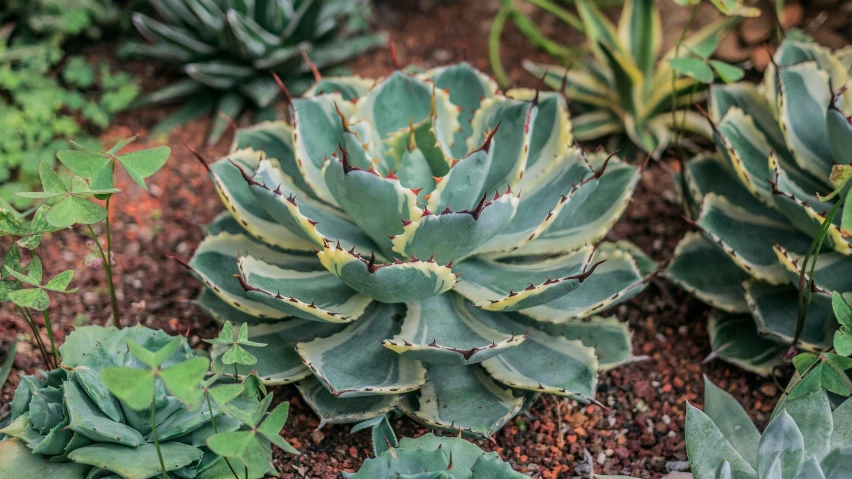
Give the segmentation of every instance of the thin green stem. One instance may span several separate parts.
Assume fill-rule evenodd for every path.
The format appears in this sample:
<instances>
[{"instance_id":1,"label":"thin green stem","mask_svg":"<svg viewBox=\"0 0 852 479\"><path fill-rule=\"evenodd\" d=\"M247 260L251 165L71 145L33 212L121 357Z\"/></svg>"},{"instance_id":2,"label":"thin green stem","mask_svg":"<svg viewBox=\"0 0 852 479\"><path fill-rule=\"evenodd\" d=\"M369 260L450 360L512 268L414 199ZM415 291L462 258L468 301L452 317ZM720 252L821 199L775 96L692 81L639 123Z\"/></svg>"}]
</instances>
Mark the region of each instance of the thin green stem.
<instances>
[{"instance_id":1,"label":"thin green stem","mask_svg":"<svg viewBox=\"0 0 852 479\"><path fill-rule=\"evenodd\" d=\"M236 381L239 381L239 377L237 364L235 363L233 364L234 370L234 376Z\"/></svg>"},{"instance_id":2,"label":"thin green stem","mask_svg":"<svg viewBox=\"0 0 852 479\"><path fill-rule=\"evenodd\" d=\"M791 352L796 350L804 327L804 323L807 315L812 297L815 267L823 243L829 229L835 217L843 203L842 199L851 192L852 182L846 186L845 194L842 194L825 218L816 237L809 247L802 264L802 269L799 278L798 312L796 330L793 343L791 346ZM805 279L808 276L807 285Z\"/></svg>"},{"instance_id":3,"label":"thin green stem","mask_svg":"<svg viewBox=\"0 0 852 479\"><path fill-rule=\"evenodd\" d=\"M209 413L211 418L211 423L215 434L219 433L218 432L212 408L209 392L206 396L206 400L208 408ZM235 479L239 479L239 477L235 470L230 463L228 458L224 457L223 458L231 471L235 478Z\"/></svg>"},{"instance_id":4,"label":"thin green stem","mask_svg":"<svg viewBox=\"0 0 852 479\"><path fill-rule=\"evenodd\" d=\"M50 342L55 364L57 366L60 364L61 360L58 350L55 345L54 336L52 329L52 325L48 311L46 308L43 312L44 319L47 330L48 338Z\"/></svg>"},{"instance_id":5,"label":"thin green stem","mask_svg":"<svg viewBox=\"0 0 852 479\"><path fill-rule=\"evenodd\" d=\"M505 88L509 85L510 80L502 64L500 53L500 38L505 25L506 20L513 9L509 3L504 3L496 15L493 21L489 37L489 57L494 75L500 85Z\"/></svg>"},{"instance_id":6,"label":"thin green stem","mask_svg":"<svg viewBox=\"0 0 852 479\"><path fill-rule=\"evenodd\" d=\"M120 320L118 314L118 306L112 277L111 256L108 258L104 250L96 233L91 225L87 225L90 233L97 247L103 262L105 273L107 277L108 285L111 299L112 311L112 319L113 325L117 328L121 328ZM109 231L108 214L107 216L107 231ZM107 234L108 240L108 247L109 245L109 234Z\"/></svg>"},{"instance_id":7,"label":"thin green stem","mask_svg":"<svg viewBox=\"0 0 852 479\"><path fill-rule=\"evenodd\" d=\"M544 10L570 25L583 34L585 30L583 23L576 15L553 3L549 0L525 0L528 2L539 7Z\"/></svg>"},{"instance_id":8,"label":"thin green stem","mask_svg":"<svg viewBox=\"0 0 852 479\"><path fill-rule=\"evenodd\" d=\"M37 326L27 311L22 306L17 306L26 323L28 324L33 334L34 338L43 358L46 369L52 369L50 358L50 356L47 352L46 348L41 339Z\"/></svg>"},{"instance_id":9,"label":"thin green stem","mask_svg":"<svg viewBox=\"0 0 852 479\"><path fill-rule=\"evenodd\" d=\"M151 417L152 435L157 453L162 473L163 479L169 479L160 447L158 433L157 434L156 411L156 395L157 389L155 380L154 384L151 405Z\"/></svg>"}]
</instances>

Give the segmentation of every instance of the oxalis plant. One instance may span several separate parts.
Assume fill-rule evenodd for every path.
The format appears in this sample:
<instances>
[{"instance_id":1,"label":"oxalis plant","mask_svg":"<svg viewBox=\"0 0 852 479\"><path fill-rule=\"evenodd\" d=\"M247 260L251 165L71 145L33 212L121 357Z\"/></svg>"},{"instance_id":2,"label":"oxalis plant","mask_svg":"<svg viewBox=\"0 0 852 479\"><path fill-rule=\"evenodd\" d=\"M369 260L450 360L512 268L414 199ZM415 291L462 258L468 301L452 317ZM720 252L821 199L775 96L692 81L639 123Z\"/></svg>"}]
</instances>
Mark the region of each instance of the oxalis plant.
<instances>
[{"instance_id":1,"label":"oxalis plant","mask_svg":"<svg viewBox=\"0 0 852 479\"><path fill-rule=\"evenodd\" d=\"M765 76L762 91L747 82L711 88L709 118L720 155L701 155L685 164L687 214L699 230L683 238L665 275L700 299L724 312L712 316L709 328L715 355L756 372L768 375L798 348L817 353L829 351L838 323L831 309L835 290L842 294L852 291L849 279L852 221L847 204L848 185L841 172L848 170L852 131L845 112L852 111L852 97L845 90L850 62L849 49L833 52L821 46L787 40L779 47Z\"/></svg>"},{"instance_id":2,"label":"oxalis plant","mask_svg":"<svg viewBox=\"0 0 852 479\"><path fill-rule=\"evenodd\" d=\"M17 215L10 211L4 214L11 226L6 227L0 226L0 236L7 235L22 237L16 244L27 247L39 244L42 234L70 227L76 224L85 225L97 246L107 280L111 304L113 325L120 328L120 319L112 269L112 245L109 212L114 194L121 191L114 187L116 167L120 164L134 182L147 190L145 179L158 171L166 162L170 154L170 148L165 146L122 153L121 150L137 138L133 137L116 144L107 151L99 151L71 142L79 149L73 150L63 150L57 153L60 162L74 174L69 184L63 181L53 168L45 162L39 163L39 174L43 191L17 193L22 197L45 202L43 206L36 209L32 220L28 226L21 220L26 215ZM41 280L41 264L36 257L30 265L30 275L28 280L12 266L4 265L7 273L23 283L36 287L27 293L16 293L10 297L18 306L46 311L48 296L44 290L64 292L73 275L72 271L63 272L42 288L38 287ZM92 225L104 222L106 244L104 248ZM15 295L26 297L25 305L15 300ZM105 201L103 206L90 200L92 196Z\"/></svg>"},{"instance_id":3,"label":"oxalis plant","mask_svg":"<svg viewBox=\"0 0 852 479\"><path fill-rule=\"evenodd\" d=\"M523 65L528 71L568 97L577 114L573 117L574 135L578 141L589 141L611 136L622 151L638 150L658 156L670 145L679 144L678 135L684 132L711 139L713 131L701 115L689 109L692 105L705 99L708 85L718 76L727 81L735 81L743 76L739 68L709 58L721 40L738 21L737 17L724 17L711 23L691 36L686 37L689 26L685 28L677 45L660 57L662 38L659 13L653 0L626 0L617 26L590 0L577 0L576 5L593 58L581 61L577 69L573 64L543 65L527 61Z\"/></svg>"},{"instance_id":4,"label":"oxalis plant","mask_svg":"<svg viewBox=\"0 0 852 479\"><path fill-rule=\"evenodd\" d=\"M641 170L607 154L586 154L572 146L571 124L562 95L520 89L498 94L496 83L464 62L414 75L398 70L379 80L345 77L323 77L303 98L291 98L292 125L273 121L237 131L234 150L217 162L204 162L228 211L208 226L208 234L187 265L207 287L197 302L216 319L255 325L248 339L270 345L264 350L243 346L258 356L257 371L267 385L295 383L324 424L362 421L396 408L431 426L488 437L543 392L593 402L598 372L631 360L628 326L596 314L640 292L657 265L628 242L600 242L627 206ZM219 345L212 350L217 362L226 360ZM237 375L245 374L251 367L237 364Z\"/></svg>"},{"instance_id":5,"label":"oxalis plant","mask_svg":"<svg viewBox=\"0 0 852 479\"><path fill-rule=\"evenodd\" d=\"M148 95L136 103L138 107L154 103L181 101L185 106L156 127L155 131L164 131L199 116L216 113L207 141L211 144L217 142L228 126L228 118L237 119L246 109L255 108L255 121L276 118L275 103L279 90L270 72L278 74L292 91L301 93L312 84L311 74L336 66L386 42L385 34L369 33L372 8L369 0L294 0L249 2L233 0L149 0L159 18L153 18L140 13L133 14L133 23L147 43L129 43L124 49L128 53L161 61L185 74L187 78ZM313 61L303 61L303 56Z\"/></svg>"},{"instance_id":6,"label":"oxalis plant","mask_svg":"<svg viewBox=\"0 0 852 479\"><path fill-rule=\"evenodd\" d=\"M63 361L59 368L33 376L23 375L0 434L6 435L0 446L0 473L3 477L40 478L53 473L64 479L122 477L132 479L162 478L235 479L260 478L273 473L271 444L298 454L279 434L287 419L288 403L281 403L268 413L273 397L209 370L209 359L195 355L184 339L139 326L121 329L86 326L73 332L61 347Z\"/></svg>"},{"instance_id":7,"label":"oxalis plant","mask_svg":"<svg viewBox=\"0 0 852 479\"><path fill-rule=\"evenodd\" d=\"M821 390L780 402L773 413L772 419L762 435L747 414L732 396L705 379L705 403L704 412L688 404L685 428L686 448L693 475L697 479L840 479L849 477L850 458L852 454L852 401L847 400L833 411L827 393Z\"/></svg>"}]
</instances>

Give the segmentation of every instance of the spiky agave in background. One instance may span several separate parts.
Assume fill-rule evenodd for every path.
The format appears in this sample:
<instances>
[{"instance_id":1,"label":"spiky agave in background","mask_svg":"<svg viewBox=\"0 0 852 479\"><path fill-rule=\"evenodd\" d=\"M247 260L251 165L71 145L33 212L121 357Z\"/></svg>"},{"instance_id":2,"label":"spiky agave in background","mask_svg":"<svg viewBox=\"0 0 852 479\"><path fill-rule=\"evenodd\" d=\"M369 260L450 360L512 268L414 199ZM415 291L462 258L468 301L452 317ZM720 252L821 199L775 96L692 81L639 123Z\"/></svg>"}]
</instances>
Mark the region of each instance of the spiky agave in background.
<instances>
[{"instance_id":1,"label":"spiky agave in background","mask_svg":"<svg viewBox=\"0 0 852 479\"><path fill-rule=\"evenodd\" d=\"M733 67L708 59L720 41L736 23L738 19L727 17L715 21L684 40L679 48L673 48L659 58L662 41L659 12L653 0L626 0L617 28L592 1L578 0L576 4L593 58L580 64L578 68L566 68L560 65L542 65L527 61L523 66L533 75L543 78L548 85L563 92L571 101L577 114L573 119L575 136L580 141L589 141L611 136L618 141L624 152L632 144L647 153L659 154L671 144L680 132L711 138L712 131L698 113L687 109L693 104L706 98L708 84L713 82L713 68L720 75ZM704 65L704 75L679 75L675 79L671 59L684 59Z\"/></svg>"},{"instance_id":2,"label":"spiky agave in background","mask_svg":"<svg viewBox=\"0 0 852 479\"><path fill-rule=\"evenodd\" d=\"M773 370L797 334L799 283L804 258L829 211L846 196L826 197L839 186L831 173L836 163L851 163L852 129L844 112L852 112L852 95L846 92L852 60L849 48L835 53L815 44L786 41L774 56L775 65L768 68L762 91L747 82L712 88L710 110L721 157L701 156L687 163L686 174L690 207L700 233L689 233L678 246L665 275L704 301L730 315L714 315L709 327L715 355L764 375ZM831 310L832 291L852 292L852 257L852 210L846 205L829 226L814 271L813 299L801 332L801 347L812 352L829 350L837 324Z\"/></svg>"},{"instance_id":3,"label":"spiky agave in background","mask_svg":"<svg viewBox=\"0 0 852 479\"><path fill-rule=\"evenodd\" d=\"M296 383L324 424L364 420L397 407L427 424L489 436L540 393L551 393L586 401L594 400L598 371L631 360L628 326L595 314L641 291L657 265L627 242L597 244L627 207L641 170L601 153L588 156L572 146L571 126L562 96L519 89L500 95L493 81L464 62L412 76L399 70L377 82L355 77L323 78L304 97L292 100L293 125L273 121L237 132L234 152L207 167L230 214L216 219L188 265L208 287L198 302L219 319L266 324L254 328L254 339L271 346L257 353L259 373L270 384Z\"/></svg>"},{"instance_id":4,"label":"spiky agave in background","mask_svg":"<svg viewBox=\"0 0 852 479\"><path fill-rule=\"evenodd\" d=\"M273 102L280 92L270 72L274 72L284 79L290 89L301 93L311 85L310 70L302 58L307 53L319 70L333 67L383 43L385 38L384 34L367 33L372 12L370 0L149 0L159 16L158 20L136 12L133 18L135 27L149 43L131 43L125 46L126 53L157 59L182 71L188 78L151 94L137 102L138 106L161 102L186 101L185 106L162 124L159 129L164 130L199 116L212 113L216 114L208 140L214 144L228 126L220 114L235 119L247 108L256 108L256 121L275 118Z\"/></svg>"}]
</instances>

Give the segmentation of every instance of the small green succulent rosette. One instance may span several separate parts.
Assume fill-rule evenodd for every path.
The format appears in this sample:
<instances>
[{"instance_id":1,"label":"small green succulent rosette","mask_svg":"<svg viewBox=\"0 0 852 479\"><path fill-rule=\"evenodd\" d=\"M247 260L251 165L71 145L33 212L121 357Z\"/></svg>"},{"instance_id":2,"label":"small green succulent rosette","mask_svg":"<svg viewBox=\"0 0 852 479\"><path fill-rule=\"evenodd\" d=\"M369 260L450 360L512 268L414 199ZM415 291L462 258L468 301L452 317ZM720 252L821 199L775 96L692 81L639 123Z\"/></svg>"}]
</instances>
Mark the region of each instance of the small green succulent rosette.
<instances>
[{"instance_id":1,"label":"small green succulent rosette","mask_svg":"<svg viewBox=\"0 0 852 479\"><path fill-rule=\"evenodd\" d=\"M761 435L742 406L729 394L705 379L705 401L704 412L688 404L685 428L687 452L693 475L697 479L840 479L849 477L852 460L852 401L847 400L833 410L827 393L823 389L791 400L780 402L773 413L773 418Z\"/></svg>"},{"instance_id":2,"label":"small green succulent rosette","mask_svg":"<svg viewBox=\"0 0 852 479\"><path fill-rule=\"evenodd\" d=\"M159 366L163 371L199 360L183 339L175 346L175 338L163 332L138 326L119 330L87 325L70 334L59 349L63 358L60 368L34 375L22 375L11 405L11 414L3 419L0 436L0 477L26 479L101 479L125 478L144 479L161 475L162 471L153 438L150 408L139 410L112 394L102 379L102 371L119 368L146 373L146 365L128 349L130 342L149 351L171 351ZM231 433L240 430L242 423L234 418L224 416L217 404L209 407L191 408L172 394L172 390L198 387L183 383L166 386L152 377L151 383L156 389L157 436L165 467L171 479L223 479L232 476L222 457L207 447L207 439L216 433ZM257 398L240 398L233 399L230 406L238 410L251 410L258 406ZM131 396L134 402L151 400L150 389ZM265 470L271 468L271 453L267 457L260 473L251 472L250 477L262 477ZM242 463L232 459L243 471ZM215 428L210 418L215 418Z\"/></svg>"},{"instance_id":3,"label":"small green succulent rosette","mask_svg":"<svg viewBox=\"0 0 852 479\"><path fill-rule=\"evenodd\" d=\"M600 242L626 208L642 171L602 152L588 155L572 146L571 124L561 95L518 89L501 94L492 80L465 62L414 74L397 71L379 81L352 77L323 78L302 97L291 101L292 123L268 122L237 131L233 151L217 162L205 165L228 211L215 220L187 266L207 287L197 302L217 320L254 323L249 339L270 345L256 351L258 372L267 384L295 383L324 424L362 421L396 408L429 425L488 437L542 392L593 402L598 372L632 360L628 325L596 314L639 293L657 265L628 242Z\"/></svg>"},{"instance_id":4,"label":"small green succulent rosette","mask_svg":"<svg viewBox=\"0 0 852 479\"><path fill-rule=\"evenodd\" d=\"M221 115L236 119L246 108L255 108L255 119L275 117L274 101L280 92L272 73L277 74L293 92L302 93L312 84L312 68L323 70L334 67L386 42L386 34L369 32L372 9L370 0L271 0L249 1L225 0L149 0L157 19L138 12L133 17L134 25L146 42L130 42L123 47L127 54L158 60L184 73L188 78L167 86L142 98L136 105L183 101L184 106L160 125L158 130L164 130L204 115L214 115L214 124L209 137L210 142L217 142L229 124ZM302 56L308 56L312 62L306 62Z\"/></svg>"},{"instance_id":5,"label":"small green succulent rosette","mask_svg":"<svg viewBox=\"0 0 852 479\"><path fill-rule=\"evenodd\" d=\"M805 256L826 217L835 204L841 209L828 228L814 272L812 300L801 336L801 348L816 352L830 350L837 323L831 310L832 292L852 292L852 210L844 198L848 195L829 195L841 186L836 170L852 162L852 130L847 115L852 109L852 95L846 92L852 58L850 48L833 52L816 44L785 41L776 53L761 88L747 83L712 87L709 110L720 155L702 155L688 162L685 169L688 204L699 232L688 234L680 243L664 275L719 311L711 319L709 327L715 355L760 374L770 374L796 336L800 276Z\"/></svg>"}]
</instances>

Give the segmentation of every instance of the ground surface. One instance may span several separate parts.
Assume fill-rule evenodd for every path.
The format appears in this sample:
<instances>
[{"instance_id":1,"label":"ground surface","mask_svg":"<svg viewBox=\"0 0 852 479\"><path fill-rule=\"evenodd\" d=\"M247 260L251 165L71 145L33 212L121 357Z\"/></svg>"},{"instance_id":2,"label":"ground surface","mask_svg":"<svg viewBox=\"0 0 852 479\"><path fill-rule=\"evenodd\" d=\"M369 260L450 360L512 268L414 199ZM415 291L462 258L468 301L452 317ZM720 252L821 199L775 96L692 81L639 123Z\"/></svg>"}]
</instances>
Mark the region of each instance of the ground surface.
<instances>
[{"instance_id":1,"label":"ground surface","mask_svg":"<svg viewBox=\"0 0 852 479\"><path fill-rule=\"evenodd\" d=\"M587 474L590 465L584 463L584 449L590 451L595 472L657 478L668 472L667 462L686 460L682 430L686 401L701 406L704 374L739 399L757 422L764 425L779 392L773 380L751 375L718 360L702 362L710 352L705 325L708 309L677 288L655 279L641 296L610 312L632 326L634 354L645 359L601 374L598 397L608 410L545 395L527 414L514 419L483 447L500 453L517 471L546 478L566 478ZM124 324L140 323L175 334L188 334L193 347L215 334L215 325L191 303L200 287L178 263L166 259L166 254L189 258L202 237L202 227L223 208L201 165L180 145L183 141L200 148L209 123L198 120L162 139L148 136L148 129L170 111L167 107L121 115L102 139L107 144L138 133L144 141L139 146L168 142L174 153L164 169L150 180L151 194L143 192L123 176L113 215L116 278ZM426 67L461 60L465 49L473 65L488 72L486 36L495 11L492 1L437 5L424 13L420 8L424 2L408 1L392 7L390 0L377 8L377 22L398 44L400 61ZM304 454L298 457L276 455L276 465L283 478L338 478L340 471L353 471L372 453L368 432L349 435L349 427L331 426L316 432L317 420L292 387L272 388L278 399L291 401L291 416L284 434ZM674 197L672 181L663 165L652 163L641 181L631 206L607 239L630 239L659 261L665 261L686 229ZM57 339L60 343L80 314L92 324L108 323L109 301L101 269L84 266L84 257L92 252L83 229L56 233L39 251L52 273L76 268L75 284L83 293L55 299L51 317L58 318ZM512 80L530 86L536 82L519 68L521 58L547 59L511 27L504 35L503 59ZM0 394L0 414L6 411L18 379L17 372L33 372L41 362L28 341L19 346L14 373ZM364 77L388 74L393 68L387 51L367 55L350 66ZM0 309L0 356L4 356L11 339L29 329L10 309ZM141 78L146 92L163 84L167 76L152 64L124 63ZM665 32L679 32L687 19L682 10L663 9ZM578 35L548 21L536 21L540 27L572 44L581 41ZM398 434L411 437L427 432L403 417L393 424ZM201 150L214 159L228 151L229 136L216 147ZM112 46L100 46L88 52L102 57ZM676 41L677 34L666 34L666 42ZM707 23L703 13L697 23Z\"/></svg>"}]
</instances>

